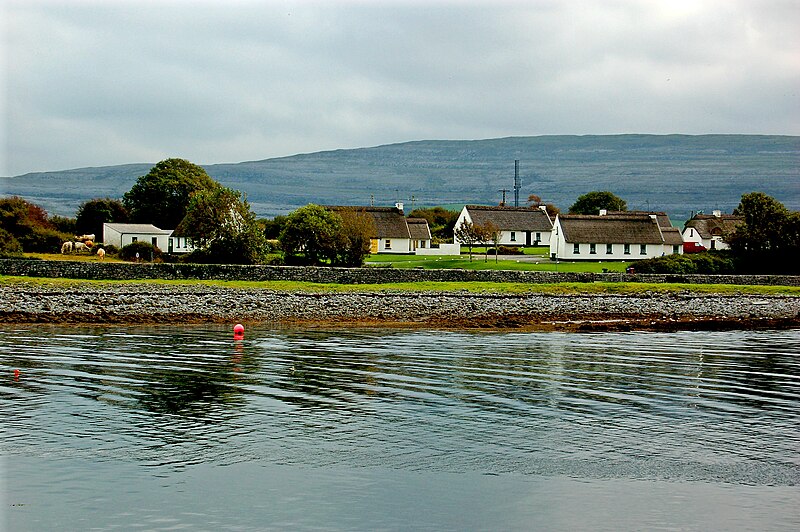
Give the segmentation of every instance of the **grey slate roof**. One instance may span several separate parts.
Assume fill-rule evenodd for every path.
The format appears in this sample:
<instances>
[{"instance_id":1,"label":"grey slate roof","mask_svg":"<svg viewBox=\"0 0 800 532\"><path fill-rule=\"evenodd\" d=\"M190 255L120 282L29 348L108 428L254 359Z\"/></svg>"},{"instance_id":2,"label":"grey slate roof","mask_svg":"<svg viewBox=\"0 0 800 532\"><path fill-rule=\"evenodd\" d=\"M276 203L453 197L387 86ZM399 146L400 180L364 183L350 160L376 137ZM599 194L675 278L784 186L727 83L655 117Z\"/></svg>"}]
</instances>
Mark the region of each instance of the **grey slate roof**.
<instances>
[{"instance_id":1,"label":"grey slate roof","mask_svg":"<svg viewBox=\"0 0 800 532\"><path fill-rule=\"evenodd\" d=\"M684 229L690 228L694 228L702 238L709 239L713 236L720 236L732 232L738 224L744 222L744 217L730 214L723 214L719 216L712 215L698 214L690 220L686 222Z\"/></svg>"},{"instance_id":2,"label":"grey slate roof","mask_svg":"<svg viewBox=\"0 0 800 532\"><path fill-rule=\"evenodd\" d=\"M530 231L549 232L552 228L552 222L547 214L539 208L489 206L467 205L466 208L473 225L484 225L489 221L501 230L508 231Z\"/></svg>"},{"instance_id":3,"label":"grey slate roof","mask_svg":"<svg viewBox=\"0 0 800 532\"><path fill-rule=\"evenodd\" d=\"M559 215L558 219L560 223L566 241L572 243L650 244L662 244L664 240L657 221L646 215L631 215Z\"/></svg>"},{"instance_id":4,"label":"grey slate roof","mask_svg":"<svg viewBox=\"0 0 800 532\"><path fill-rule=\"evenodd\" d=\"M151 224L141 224L119 223L107 223L106 225L110 228L120 233L131 234L129 233L144 234L154 234L158 235L171 234L173 230L163 230Z\"/></svg>"}]
</instances>

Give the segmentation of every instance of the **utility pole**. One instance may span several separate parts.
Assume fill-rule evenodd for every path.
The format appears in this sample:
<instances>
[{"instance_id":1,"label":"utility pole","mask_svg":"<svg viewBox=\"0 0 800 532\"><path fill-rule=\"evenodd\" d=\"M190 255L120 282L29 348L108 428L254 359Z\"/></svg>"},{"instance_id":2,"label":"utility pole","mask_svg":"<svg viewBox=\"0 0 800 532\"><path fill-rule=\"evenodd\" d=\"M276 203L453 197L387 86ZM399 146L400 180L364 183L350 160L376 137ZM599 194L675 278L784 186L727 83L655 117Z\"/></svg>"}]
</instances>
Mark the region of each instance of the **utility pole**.
<instances>
[{"instance_id":1,"label":"utility pole","mask_svg":"<svg viewBox=\"0 0 800 532\"><path fill-rule=\"evenodd\" d=\"M501 205L504 206L506 205L506 192L510 191L507 189L501 189L498 191L502 192L502 201Z\"/></svg>"},{"instance_id":2,"label":"utility pole","mask_svg":"<svg viewBox=\"0 0 800 532\"><path fill-rule=\"evenodd\" d=\"M514 197L515 195L514 206L519 208L519 192L521 188L520 180L519 175L519 160L515 160L515 167L514 190Z\"/></svg>"}]
</instances>

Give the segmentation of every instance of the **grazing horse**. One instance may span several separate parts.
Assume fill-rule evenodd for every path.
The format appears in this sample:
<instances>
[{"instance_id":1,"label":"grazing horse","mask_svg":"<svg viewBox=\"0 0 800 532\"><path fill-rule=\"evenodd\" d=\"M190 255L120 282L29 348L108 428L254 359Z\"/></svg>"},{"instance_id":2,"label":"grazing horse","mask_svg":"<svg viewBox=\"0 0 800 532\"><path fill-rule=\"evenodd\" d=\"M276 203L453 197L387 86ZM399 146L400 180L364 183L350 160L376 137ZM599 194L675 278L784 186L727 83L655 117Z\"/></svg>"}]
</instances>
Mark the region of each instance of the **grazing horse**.
<instances>
[{"instance_id":1,"label":"grazing horse","mask_svg":"<svg viewBox=\"0 0 800 532\"><path fill-rule=\"evenodd\" d=\"M75 252L88 251L89 248L82 242L75 242L74 245Z\"/></svg>"},{"instance_id":2,"label":"grazing horse","mask_svg":"<svg viewBox=\"0 0 800 532\"><path fill-rule=\"evenodd\" d=\"M105 250L101 247L100 246L97 250L96 254L98 255L99 260L104 260L105 254Z\"/></svg>"},{"instance_id":3,"label":"grazing horse","mask_svg":"<svg viewBox=\"0 0 800 532\"><path fill-rule=\"evenodd\" d=\"M72 253L73 249L73 242L71 241L66 241L62 244L61 249L61 254L70 253Z\"/></svg>"},{"instance_id":4,"label":"grazing horse","mask_svg":"<svg viewBox=\"0 0 800 532\"><path fill-rule=\"evenodd\" d=\"M94 241L95 239L95 234L85 234L83 235L77 236L76 235L75 240L84 241Z\"/></svg>"}]
</instances>

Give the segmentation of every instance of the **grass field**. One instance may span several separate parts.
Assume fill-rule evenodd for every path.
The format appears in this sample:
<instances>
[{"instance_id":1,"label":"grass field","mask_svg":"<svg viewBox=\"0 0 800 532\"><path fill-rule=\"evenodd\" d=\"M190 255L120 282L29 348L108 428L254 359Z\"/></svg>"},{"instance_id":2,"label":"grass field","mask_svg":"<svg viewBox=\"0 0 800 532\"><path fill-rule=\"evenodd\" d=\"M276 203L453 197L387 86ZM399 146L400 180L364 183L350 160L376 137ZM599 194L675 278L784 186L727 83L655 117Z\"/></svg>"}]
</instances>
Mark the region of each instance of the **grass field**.
<instances>
[{"instance_id":1,"label":"grass field","mask_svg":"<svg viewBox=\"0 0 800 532\"><path fill-rule=\"evenodd\" d=\"M163 280L159 279L114 281L106 280L89 280L58 278L38 278L14 276L0 276L0 286L18 285L48 287L95 287L130 284L143 285L194 286L212 286L239 289L263 289L291 292L333 293L350 292L354 293L375 292L461 292L491 294L550 294L557 295L580 294L594 295L613 294L627 295L646 294L666 294L700 293L730 295L776 295L800 297L800 287L756 285L700 284L676 283L546 283L540 284L520 283L464 282L420 282L406 283L360 284L317 283L288 281L234 281L212 280Z\"/></svg>"},{"instance_id":2,"label":"grass field","mask_svg":"<svg viewBox=\"0 0 800 532\"><path fill-rule=\"evenodd\" d=\"M406 255L387 255L374 255L366 259L366 266L381 266L397 268L454 269L484 270L488 269L497 270L551 271L568 272L588 272L601 273L605 271L618 272L623 272L630 263L626 262L573 262L559 261L558 263L547 260L540 263L534 262L528 262L522 259L498 260L496 263L494 257L490 256L486 262L483 255L474 254L471 262L468 256L428 256Z\"/></svg>"}]
</instances>

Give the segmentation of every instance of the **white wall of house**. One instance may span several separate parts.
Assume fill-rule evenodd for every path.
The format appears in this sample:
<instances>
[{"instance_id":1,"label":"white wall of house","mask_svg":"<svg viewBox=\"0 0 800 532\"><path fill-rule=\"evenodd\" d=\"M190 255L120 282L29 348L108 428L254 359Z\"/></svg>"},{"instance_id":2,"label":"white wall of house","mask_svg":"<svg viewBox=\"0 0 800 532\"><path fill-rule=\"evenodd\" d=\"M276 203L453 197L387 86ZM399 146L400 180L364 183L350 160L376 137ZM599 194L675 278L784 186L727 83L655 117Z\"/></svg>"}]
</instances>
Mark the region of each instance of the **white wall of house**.
<instances>
[{"instance_id":1,"label":"white wall of house","mask_svg":"<svg viewBox=\"0 0 800 532\"><path fill-rule=\"evenodd\" d=\"M694 242L705 247L707 249L713 249L718 250L729 249L729 245L723 241L721 236L713 236L710 238L703 238L695 228L689 227L683 230L683 238L685 242Z\"/></svg>"},{"instance_id":2,"label":"white wall of house","mask_svg":"<svg viewBox=\"0 0 800 532\"><path fill-rule=\"evenodd\" d=\"M160 234L135 232L120 232L111 227L104 225L103 240L103 244L108 245L115 245L118 249L137 241L150 243L163 251L168 250L169 238L169 232L159 233Z\"/></svg>"},{"instance_id":3,"label":"white wall of house","mask_svg":"<svg viewBox=\"0 0 800 532\"><path fill-rule=\"evenodd\" d=\"M438 256L447 255L460 255L461 248L460 244L456 243L449 244L445 243L446 244L439 244L434 247L421 248L417 248L416 253L418 255L440 255Z\"/></svg>"},{"instance_id":4,"label":"white wall of house","mask_svg":"<svg viewBox=\"0 0 800 532\"><path fill-rule=\"evenodd\" d=\"M170 236L167 251L170 253L189 253L195 250L195 247L189 243L189 238L183 236L179 237L174 236Z\"/></svg>"},{"instance_id":5,"label":"white wall of house","mask_svg":"<svg viewBox=\"0 0 800 532\"><path fill-rule=\"evenodd\" d=\"M384 253L387 254L406 254L413 253L412 240L408 238L380 238L380 239L371 239L371 253L376 254Z\"/></svg>"}]
</instances>

